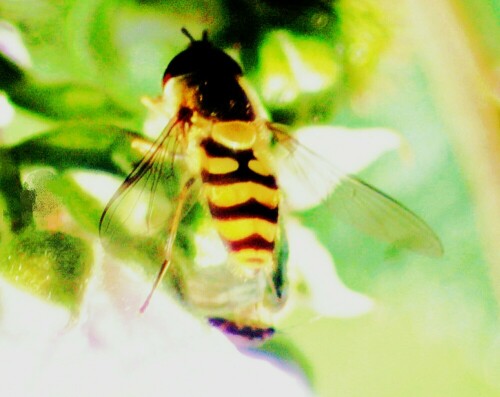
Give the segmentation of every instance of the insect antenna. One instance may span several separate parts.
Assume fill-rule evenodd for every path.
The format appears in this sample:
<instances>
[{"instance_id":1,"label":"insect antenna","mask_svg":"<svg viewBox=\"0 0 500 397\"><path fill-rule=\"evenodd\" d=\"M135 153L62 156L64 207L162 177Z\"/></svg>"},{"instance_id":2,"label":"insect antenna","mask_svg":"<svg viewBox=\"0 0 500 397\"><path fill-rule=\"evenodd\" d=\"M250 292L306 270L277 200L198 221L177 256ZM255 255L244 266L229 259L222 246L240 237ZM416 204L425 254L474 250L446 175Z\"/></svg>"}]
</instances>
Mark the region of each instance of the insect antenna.
<instances>
[{"instance_id":1,"label":"insect antenna","mask_svg":"<svg viewBox=\"0 0 500 397\"><path fill-rule=\"evenodd\" d=\"M192 35L190 33L184 26L183 28L182 26L181 31L191 42L195 42L196 41Z\"/></svg>"}]
</instances>

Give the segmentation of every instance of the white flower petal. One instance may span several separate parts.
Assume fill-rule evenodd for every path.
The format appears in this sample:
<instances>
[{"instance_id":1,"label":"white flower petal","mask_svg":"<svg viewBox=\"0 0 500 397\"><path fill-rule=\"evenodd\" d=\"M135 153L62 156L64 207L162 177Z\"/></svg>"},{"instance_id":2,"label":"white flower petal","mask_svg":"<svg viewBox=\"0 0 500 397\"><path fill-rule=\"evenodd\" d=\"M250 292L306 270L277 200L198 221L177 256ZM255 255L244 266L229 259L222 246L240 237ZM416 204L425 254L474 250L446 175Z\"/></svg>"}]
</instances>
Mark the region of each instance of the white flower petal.
<instances>
[{"instance_id":1,"label":"white flower petal","mask_svg":"<svg viewBox=\"0 0 500 397\"><path fill-rule=\"evenodd\" d=\"M370 311L374 304L372 300L366 296L351 290L343 284L336 273L333 261L329 253L319 242L313 232L304 227L294 220L290 220L285 223L290 248L290 256L289 265L299 268L310 290L310 297L312 306L319 314L336 317L352 317L362 315Z\"/></svg>"},{"instance_id":2,"label":"white flower petal","mask_svg":"<svg viewBox=\"0 0 500 397\"><path fill-rule=\"evenodd\" d=\"M28 294L14 287L10 284L0 278L0 296L1 308L0 333L22 339L29 339L33 341L47 338L51 335L57 334L68 322L70 317L67 311L55 305L46 303L34 296ZM34 324L40 325L34 328Z\"/></svg>"},{"instance_id":3,"label":"white flower petal","mask_svg":"<svg viewBox=\"0 0 500 397\"><path fill-rule=\"evenodd\" d=\"M302 378L285 371L267 360L241 354L221 333L190 315L164 293L158 291L145 314L140 316L138 310L151 285L129 269L113 263L105 263L101 276L92 281L87 296L85 315L78 324L61 333L68 315L61 316L61 310L30 297L24 299L35 301L35 314L31 306L12 308L20 311L23 318L36 314L29 325L24 321L15 327L7 323L15 320L8 312L0 322L0 348L2 381L0 385L0 396L121 396L198 396L205 395L232 396L236 394L243 396L268 395L308 396L312 394ZM2 303L10 305L14 299L6 299L14 290L2 284ZM14 334L13 331L26 329L30 332Z\"/></svg>"},{"instance_id":4,"label":"white flower petal","mask_svg":"<svg viewBox=\"0 0 500 397\"><path fill-rule=\"evenodd\" d=\"M14 117L15 111L13 107L8 100L8 98L2 93L0 93L0 128L5 127L10 124Z\"/></svg>"},{"instance_id":5,"label":"white flower petal","mask_svg":"<svg viewBox=\"0 0 500 397\"><path fill-rule=\"evenodd\" d=\"M401 138L399 134L389 129L379 128L354 129L343 127L320 126L310 126L301 128L293 135L298 141L346 173L354 173L358 172L369 165L385 153L397 149L401 144Z\"/></svg>"},{"instance_id":6,"label":"white flower petal","mask_svg":"<svg viewBox=\"0 0 500 397\"><path fill-rule=\"evenodd\" d=\"M29 53L24 44L18 30L11 24L6 21L0 20L0 52L3 53L20 66L25 67L31 67L31 59Z\"/></svg>"},{"instance_id":7,"label":"white flower petal","mask_svg":"<svg viewBox=\"0 0 500 397\"><path fill-rule=\"evenodd\" d=\"M364 129L353 129L325 126L314 126L298 129L294 136L301 145L292 155L284 155L278 162L278 180L287 198L286 203L293 210L305 210L321 203L334 189L344 175L355 173L367 166L383 154L399 147L402 141L398 134L387 129L376 128Z\"/></svg>"}]
</instances>

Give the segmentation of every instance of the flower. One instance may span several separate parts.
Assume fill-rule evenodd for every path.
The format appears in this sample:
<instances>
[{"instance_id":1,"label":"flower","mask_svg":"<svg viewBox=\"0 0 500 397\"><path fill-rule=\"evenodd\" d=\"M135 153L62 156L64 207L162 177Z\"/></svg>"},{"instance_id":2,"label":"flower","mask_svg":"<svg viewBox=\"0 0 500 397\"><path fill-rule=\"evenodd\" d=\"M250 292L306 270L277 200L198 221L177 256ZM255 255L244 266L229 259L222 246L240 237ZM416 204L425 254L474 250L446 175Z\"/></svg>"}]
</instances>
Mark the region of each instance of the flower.
<instances>
[{"instance_id":1,"label":"flower","mask_svg":"<svg viewBox=\"0 0 500 397\"><path fill-rule=\"evenodd\" d=\"M100 275L95 275L91 283L81 317L65 326L70 319L67 311L39 300L1 281L3 316L0 325L0 350L3 358L0 367L3 379L0 389L1 395L18 396L136 396L140 395L157 396L163 395L182 396L211 395L230 396L236 394L244 396L267 395L310 396L311 392L304 380L272 362L253 356L242 355L233 345L216 330L198 321L165 295L157 294L155 302L144 315L139 314L138 309L150 284L131 270L103 257L105 264Z\"/></svg>"}]
</instances>

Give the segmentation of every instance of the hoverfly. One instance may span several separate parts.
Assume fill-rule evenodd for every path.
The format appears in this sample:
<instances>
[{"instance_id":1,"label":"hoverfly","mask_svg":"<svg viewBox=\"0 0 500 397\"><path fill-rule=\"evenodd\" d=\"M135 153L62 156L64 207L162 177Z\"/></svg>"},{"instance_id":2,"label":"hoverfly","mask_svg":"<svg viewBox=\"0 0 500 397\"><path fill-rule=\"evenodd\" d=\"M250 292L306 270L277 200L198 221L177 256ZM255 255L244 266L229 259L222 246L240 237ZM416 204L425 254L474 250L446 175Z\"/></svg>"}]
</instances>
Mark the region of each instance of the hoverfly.
<instances>
[{"instance_id":1,"label":"hoverfly","mask_svg":"<svg viewBox=\"0 0 500 397\"><path fill-rule=\"evenodd\" d=\"M167 115L170 120L154 143L128 176L107 205L100 220L100 233L104 239L112 237L117 221L115 215L131 189L154 192L161 181L169 183L175 175L174 168L181 164L180 190L171 212L162 265L141 311L145 310L154 292L172 263L176 261L174 250L179 227L185 214L195 202L204 210L212 231L221 242L226 254L223 273L220 277L202 270L189 281L192 295L220 303L221 310L208 315L210 324L229 334L252 340L262 340L271 337L275 331L268 320L261 319L260 308L264 306L272 312L279 309L286 299L286 272L287 250L286 237L282 225L282 191L276 164L276 150L283 147L288 159L300 153L307 158L312 155L282 127L271 122L256 96L244 80L242 69L236 61L209 41L205 30L201 40L195 40L186 29L181 30L190 40L189 46L172 59L164 73L162 98L149 104L154 110ZM336 184L335 197L342 205L337 214L370 234L414 251L430 255L441 255L442 248L438 238L422 220L394 200L358 179L336 172L330 165L320 163L321 172L330 184ZM153 202L150 198L147 216L151 218Z\"/></svg>"}]
</instances>

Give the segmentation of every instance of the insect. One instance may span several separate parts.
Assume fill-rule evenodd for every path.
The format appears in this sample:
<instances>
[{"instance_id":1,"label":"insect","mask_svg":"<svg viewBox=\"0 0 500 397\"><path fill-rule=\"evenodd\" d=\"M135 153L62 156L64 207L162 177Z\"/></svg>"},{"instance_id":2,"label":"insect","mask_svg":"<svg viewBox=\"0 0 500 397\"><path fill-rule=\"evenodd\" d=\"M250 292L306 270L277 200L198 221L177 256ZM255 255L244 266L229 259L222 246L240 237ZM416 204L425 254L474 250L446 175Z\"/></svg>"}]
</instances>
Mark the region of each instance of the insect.
<instances>
[{"instance_id":1,"label":"insect","mask_svg":"<svg viewBox=\"0 0 500 397\"><path fill-rule=\"evenodd\" d=\"M270 338L275 333L270 320L262 318L260 308L264 307L271 312L279 309L286 300L286 272L287 250L286 235L282 226L282 209L283 195L276 165L277 150L282 148L287 160L297 157L316 157L302 146L281 126L271 123L255 94L244 80L242 69L236 61L209 41L205 30L201 40L196 40L183 28L190 41L189 46L172 59L164 73L162 98L149 103L150 108L169 116L169 121L159 136L108 203L100 219L100 232L103 237L111 236L118 223L116 214L125 202L125 197L133 190L150 191L153 198L159 183L173 181L176 167L181 167L180 189L170 214L163 261L150 293L141 309L145 310L153 294L175 258L175 243L182 220L195 201L205 212L213 232L222 244L226 253L223 276L219 277L200 271L191 286L193 297L199 291L200 300L211 299L225 309L208 316L210 324L227 333L251 340ZM394 200L356 178L340 173L320 161L318 168L328 183L337 185L335 196L342 208L337 214L363 230L392 243L398 243L404 248L430 255L438 255L443 251L439 240L428 226L419 218ZM154 200L150 198L146 215L152 219ZM256 298L247 300L246 293ZM203 283L212 278L212 285ZM221 280L232 280L221 285Z\"/></svg>"}]
</instances>

